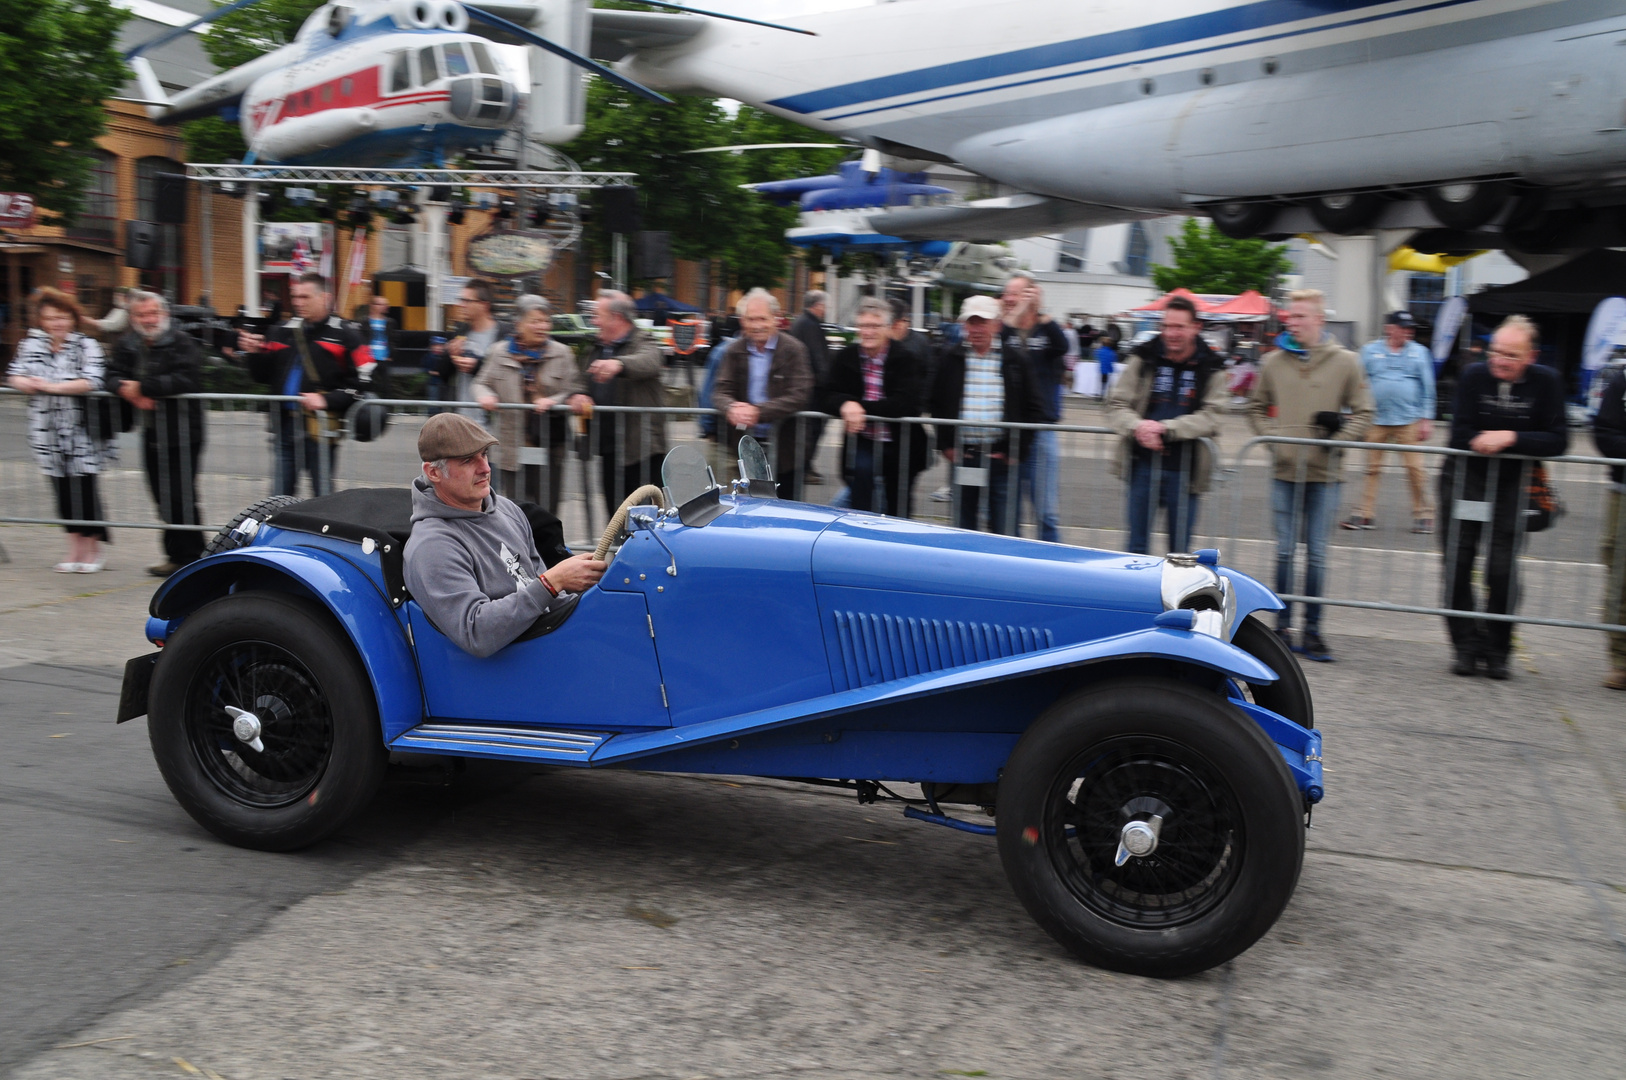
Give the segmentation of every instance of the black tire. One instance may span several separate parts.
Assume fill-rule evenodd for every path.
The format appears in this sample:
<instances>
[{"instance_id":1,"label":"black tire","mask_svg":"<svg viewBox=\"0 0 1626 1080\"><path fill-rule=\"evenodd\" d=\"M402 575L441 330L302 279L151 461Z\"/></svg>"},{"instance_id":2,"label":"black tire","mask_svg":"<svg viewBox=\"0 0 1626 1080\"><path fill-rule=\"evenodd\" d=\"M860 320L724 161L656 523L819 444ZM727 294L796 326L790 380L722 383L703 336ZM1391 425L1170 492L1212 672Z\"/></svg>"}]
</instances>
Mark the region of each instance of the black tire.
<instances>
[{"instance_id":1,"label":"black tire","mask_svg":"<svg viewBox=\"0 0 1626 1080\"><path fill-rule=\"evenodd\" d=\"M372 798L388 763L372 690L351 643L322 611L309 603L277 593L247 592L216 599L190 615L166 645L153 673L148 730L157 765L175 798L198 823L230 844L280 852L311 845L339 828ZM262 727L258 752L234 734L226 706L252 711Z\"/></svg>"},{"instance_id":2,"label":"black tire","mask_svg":"<svg viewBox=\"0 0 1626 1080\"><path fill-rule=\"evenodd\" d=\"M1060 700L1026 732L1007 763L999 784L997 835L1001 859L1013 888L1033 918L1055 939L1088 963L1136 975L1172 977L1204 971L1245 951L1271 927L1293 894L1303 859L1303 803L1278 750L1257 726L1213 694L1173 681L1138 679L1109 682ZM1116 852L1126 823L1163 817L1155 850L1116 866Z\"/></svg>"},{"instance_id":3,"label":"black tire","mask_svg":"<svg viewBox=\"0 0 1626 1080\"><path fill-rule=\"evenodd\" d=\"M242 511L222 530L209 540L202 552L202 556L207 556L238 547L239 543L233 533L242 523L253 518L263 523L275 510L303 501L300 497L291 495L273 495L257 501Z\"/></svg>"},{"instance_id":4,"label":"black tire","mask_svg":"<svg viewBox=\"0 0 1626 1080\"><path fill-rule=\"evenodd\" d=\"M1345 193L1314 197L1306 200L1306 204L1317 224L1327 231L1337 234L1357 233L1367 228L1375 218L1382 202L1377 195L1370 193Z\"/></svg>"},{"instance_id":5,"label":"black tire","mask_svg":"<svg viewBox=\"0 0 1626 1080\"><path fill-rule=\"evenodd\" d=\"M1424 201L1435 218L1446 228L1461 230L1476 229L1492 220L1507 204L1512 195L1512 187L1504 181L1439 185L1424 192Z\"/></svg>"},{"instance_id":6,"label":"black tire","mask_svg":"<svg viewBox=\"0 0 1626 1080\"><path fill-rule=\"evenodd\" d=\"M1244 619L1233 636L1232 643L1277 672L1278 680L1273 683L1244 683L1253 702L1307 728L1315 728L1313 703L1308 681L1294 654L1266 624L1256 617L1251 615Z\"/></svg>"},{"instance_id":7,"label":"black tire","mask_svg":"<svg viewBox=\"0 0 1626 1080\"><path fill-rule=\"evenodd\" d=\"M1223 234L1234 239L1250 239L1259 235L1271 224L1280 208L1276 204L1261 202L1224 202L1203 207L1208 211L1215 227Z\"/></svg>"}]
</instances>

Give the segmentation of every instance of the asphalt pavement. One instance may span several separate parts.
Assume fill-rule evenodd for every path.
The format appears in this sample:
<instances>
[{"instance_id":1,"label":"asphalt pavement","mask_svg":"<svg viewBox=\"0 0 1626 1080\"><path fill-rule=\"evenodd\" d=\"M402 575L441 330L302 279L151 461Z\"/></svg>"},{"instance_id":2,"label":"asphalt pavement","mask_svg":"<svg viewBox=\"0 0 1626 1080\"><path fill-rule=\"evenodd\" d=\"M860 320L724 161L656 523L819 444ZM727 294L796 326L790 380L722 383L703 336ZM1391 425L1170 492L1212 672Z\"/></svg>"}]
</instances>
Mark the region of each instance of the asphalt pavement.
<instances>
[{"instance_id":1,"label":"asphalt pavement","mask_svg":"<svg viewBox=\"0 0 1626 1080\"><path fill-rule=\"evenodd\" d=\"M1 528L10 564L0 564L0 879L0 1073L18 1080L219 1076L233 1080L332 1077L1008 1077L1619 1077L1626 1045L1626 699L1596 686L1604 658L1597 634L1523 630L1511 683L1452 678L1441 628L1431 619L1332 610L1326 628L1340 662L1309 667L1327 752L1328 798L1316 812L1299 891L1275 929L1235 962L1191 979L1156 981L1104 973L1075 962L1032 923L1006 886L990 840L903 820L896 806L862 806L841 793L735 778L496 767L459 774L396 771L370 813L310 852L275 856L232 849L204 833L168 798L139 723L111 724L119 662L136 652L150 580L139 577L140 540L115 544L115 570L89 579L49 573L61 534L42 529Z\"/></svg>"}]
</instances>

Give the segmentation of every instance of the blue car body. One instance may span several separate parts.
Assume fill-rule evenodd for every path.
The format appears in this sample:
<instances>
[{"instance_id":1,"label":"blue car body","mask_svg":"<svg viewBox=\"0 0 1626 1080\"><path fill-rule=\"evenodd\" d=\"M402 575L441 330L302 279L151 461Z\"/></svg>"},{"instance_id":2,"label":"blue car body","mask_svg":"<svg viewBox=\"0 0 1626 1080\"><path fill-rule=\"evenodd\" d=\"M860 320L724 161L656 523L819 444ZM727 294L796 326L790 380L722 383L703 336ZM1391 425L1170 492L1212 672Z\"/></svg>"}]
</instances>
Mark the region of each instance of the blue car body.
<instances>
[{"instance_id":1,"label":"blue car body","mask_svg":"<svg viewBox=\"0 0 1626 1080\"><path fill-rule=\"evenodd\" d=\"M462 652L388 576L383 561L401 540L384 533L355 540L278 528L274 516L242 545L191 564L165 582L153 598L147 636L160 646L199 606L236 590L267 589L309 596L327 609L353 643L377 700L381 739L393 750L592 767L951 784L993 784L1024 731L1059 698L1082 685L1129 671L1190 672L1212 681L1275 742L1307 803L1321 798L1320 735L1245 699L1244 684L1271 684L1278 674L1229 640L1246 615L1283 606L1267 588L1202 552L1178 571L1165 559L1037 542L773 499L722 495L720 515L700 526L652 508L632 512L630 534L604 576L557 629L480 659ZM1206 576L1223 610L1191 610L1169 591L1180 574Z\"/></svg>"}]
</instances>

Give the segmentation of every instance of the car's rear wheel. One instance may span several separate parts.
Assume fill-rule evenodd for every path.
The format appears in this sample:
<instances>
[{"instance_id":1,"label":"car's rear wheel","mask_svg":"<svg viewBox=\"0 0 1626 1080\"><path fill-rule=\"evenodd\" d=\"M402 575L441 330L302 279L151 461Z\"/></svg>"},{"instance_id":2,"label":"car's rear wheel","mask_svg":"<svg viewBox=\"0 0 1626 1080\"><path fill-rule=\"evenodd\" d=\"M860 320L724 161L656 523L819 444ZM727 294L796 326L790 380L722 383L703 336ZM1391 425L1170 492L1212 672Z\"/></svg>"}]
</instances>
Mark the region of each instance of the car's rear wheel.
<instances>
[{"instance_id":1,"label":"car's rear wheel","mask_svg":"<svg viewBox=\"0 0 1626 1080\"><path fill-rule=\"evenodd\" d=\"M350 643L323 613L310 604L277 593L251 592L216 599L189 616L170 639L154 670L148 733L161 774L183 808L204 827L232 844L265 850L288 850L313 844L340 827L373 797L387 762L371 688Z\"/></svg>"},{"instance_id":2,"label":"car's rear wheel","mask_svg":"<svg viewBox=\"0 0 1626 1080\"><path fill-rule=\"evenodd\" d=\"M1307 678L1292 651L1262 620L1249 615L1240 623L1231 642L1277 672L1278 680L1273 683L1245 683L1248 695L1256 705L1270 710L1306 728L1316 727L1312 698Z\"/></svg>"},{"instance_id":3,"label":"car's rear wheel","mask_svg":"<svg viewBox=\"0 0 1626 1080\"><path fill-rule=\"evenodd\" d=\"M1206 970L1243 952L1267 931L1285 907L1296 885L1303 854L1302 801L1278 751L1254 723L1215 696L1182 684L1140 678L1103 684L1057 702L1022 738L1005 767L998 789L998 845L1007 876L1026 909L1047 932L1082 959L1105 968L1148 976L1178 976Z\"/></svg>"}]
</instances>

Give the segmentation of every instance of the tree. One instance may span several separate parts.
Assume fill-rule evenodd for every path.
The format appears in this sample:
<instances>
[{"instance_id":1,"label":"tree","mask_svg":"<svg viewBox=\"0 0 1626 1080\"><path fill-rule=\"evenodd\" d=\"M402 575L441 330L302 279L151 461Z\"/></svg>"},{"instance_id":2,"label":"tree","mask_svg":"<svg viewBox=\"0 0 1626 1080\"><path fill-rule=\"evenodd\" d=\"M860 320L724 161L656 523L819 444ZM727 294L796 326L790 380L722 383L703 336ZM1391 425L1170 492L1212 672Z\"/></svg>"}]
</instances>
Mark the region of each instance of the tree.
<instances>
[{"instance_id":1,"label":"tree","mask_svg":"<svg viewBox=\"0 0 1626 1080\"><path fill-rule=\"evenodd\" d=\"M81 209L90 178L95 141L106 129L102 102L117 91L129 76L116 48L117 31L128 14L104 0L31 0L0 5L0 190L30 194L38 206L70 223Z\"/></svg>"},{"instance_id":2,"label":"tree","mask_svg":"<svg viewBox=\"0 0 1626 1080\"><path fill-rule=\"evenodd\" d=\"M1208 222L1188 217L1183 226L1181 236L1170 240L1174 266L1153 265L1152 272L1155 287L1164 292L1183 287L1195 293L1236 294L1252 288L1268 296L1274 289L1279 276L1292 270L1285 247L1257 239L1240 240L1225 236Z\"/></svg>"}]
</instances>

